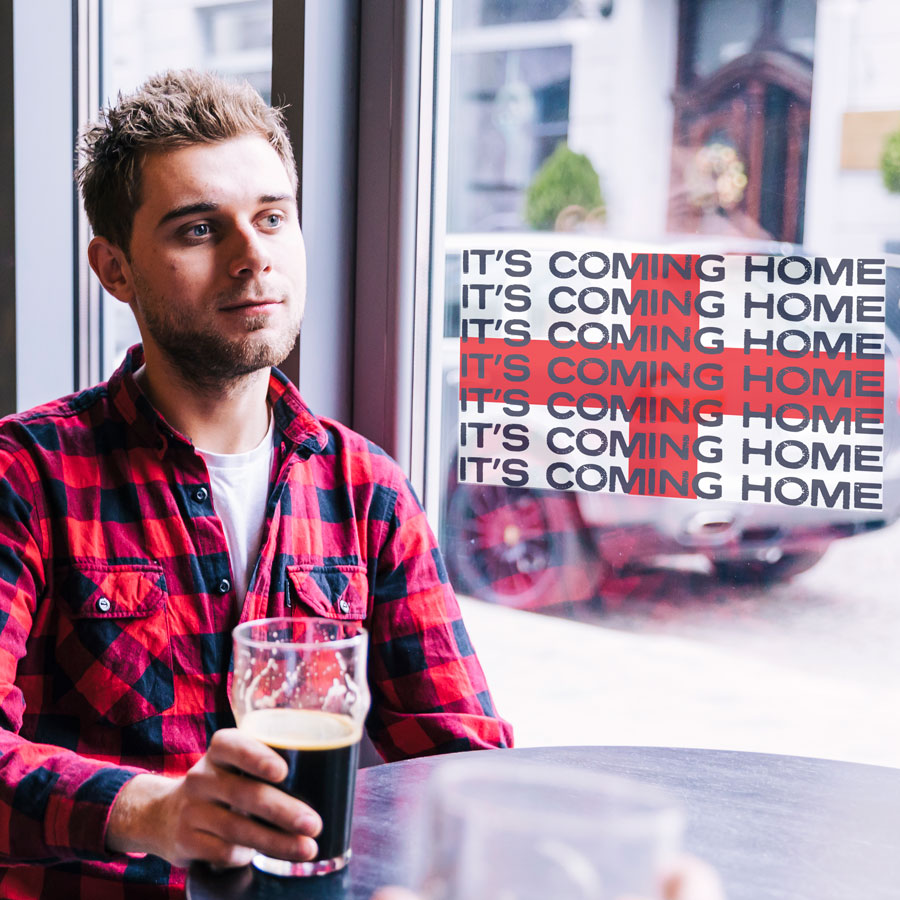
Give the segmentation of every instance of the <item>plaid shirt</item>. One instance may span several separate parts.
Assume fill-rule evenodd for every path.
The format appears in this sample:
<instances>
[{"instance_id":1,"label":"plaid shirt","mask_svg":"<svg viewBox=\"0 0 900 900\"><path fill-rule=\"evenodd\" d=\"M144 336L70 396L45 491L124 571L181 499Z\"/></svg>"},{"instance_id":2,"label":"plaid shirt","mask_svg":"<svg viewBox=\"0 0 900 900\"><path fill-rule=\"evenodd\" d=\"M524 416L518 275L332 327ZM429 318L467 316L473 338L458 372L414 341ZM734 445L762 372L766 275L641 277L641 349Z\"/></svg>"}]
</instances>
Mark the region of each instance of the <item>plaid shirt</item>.
<instances>
[{"instance_id":1,"label":"plaid shirt","mask_svg":"<svg viewBox=\"0 0 900 900\"><path fill-rule=\"evenodd\" d=\"M213 510L208 470L189 442L169 427L138 388L131 374L143 361L137 346L108 383L2 421L0 436L0 864L0 897L180 897L185 873L154 857L114 856L105 850L105 830L111 806L121 787L140 770L180 776L201 757L214 730L235 724L226 695L236 603L224 530ZM497 716L425 516L398 466L374 445L337 423L312 416L289 381L273 369L269 391L276 429L276 448L263 544L239 620L287 614L362 620L370 633L369 675L374 703L366 726L375 745L386 759L511 745L511 729Z\"/></svg>"}]
</instances>

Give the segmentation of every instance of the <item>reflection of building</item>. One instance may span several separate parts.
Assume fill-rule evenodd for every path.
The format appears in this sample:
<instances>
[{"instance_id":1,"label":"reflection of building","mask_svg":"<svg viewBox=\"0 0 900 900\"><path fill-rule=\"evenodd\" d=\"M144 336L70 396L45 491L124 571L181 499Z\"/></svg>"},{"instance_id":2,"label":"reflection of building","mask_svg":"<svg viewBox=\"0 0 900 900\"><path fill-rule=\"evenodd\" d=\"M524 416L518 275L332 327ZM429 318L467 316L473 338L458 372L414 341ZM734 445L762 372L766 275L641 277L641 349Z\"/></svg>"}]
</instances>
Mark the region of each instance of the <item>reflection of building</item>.
<instances>
[{"instance_id":1,"label":"reflection of building","mask_svg":"<svg viewBox=\"0 0 900 900\"><path fill-rule=\"evenodd\" d=\"M215 70L221 73L246 79L268 99L271 86L271 0L117 0L104 6L104 91L108 93L117 89L133 87L150 74L162 68L190 67Z\"/></svg>"},{"instance_id":2,"label":"reflection of building","mask_svg":"<svg viewBox=\"0 0 900 900\"><path fill-rule=\"evenodd\" d=\"M672 179L668 224L671 232L703 230L697 216L701 202L682 202L676 191L677 180L691 177L688 168L702 149L717 145L732 149L748 180L739 202L732 206L722 190L714 191L715 215L724 218L735 213L758 225L756 236L769 235L783 241L802 242L816 6L814 0L738 0L680 0L676 88L673 99L675 113ZM748 234L748 228L732 220L731 224L738 232Z\"/></svg>"},{"instance_id":3,"label":"reflection of building","mask_svg":"<svg viewBox=\"0 0 900 900\"><path fill-rule=\"evenodd\" d=\"M646 239L696 232L766 237L808 244L823 252L871 252L900 237L900 199L886 194L877 171L879 144L848 162L847 144L860 140L858 120L844 113L900 110L900 3L883 0L616 0L608 17L609 4L559 0L553 3L455 0L448 229L459 232L523 228L523 195L530 179L522 172L522 160L530 160L532 175L561 139L589 157L600 175L608 208L609 232ZM733 151L732 182L704 192L697 153L713 145ZM518 133L497 124L510 117L497 109L525 85L533 101L532 119L519 118Z\"/></svg>"}]
</instances>

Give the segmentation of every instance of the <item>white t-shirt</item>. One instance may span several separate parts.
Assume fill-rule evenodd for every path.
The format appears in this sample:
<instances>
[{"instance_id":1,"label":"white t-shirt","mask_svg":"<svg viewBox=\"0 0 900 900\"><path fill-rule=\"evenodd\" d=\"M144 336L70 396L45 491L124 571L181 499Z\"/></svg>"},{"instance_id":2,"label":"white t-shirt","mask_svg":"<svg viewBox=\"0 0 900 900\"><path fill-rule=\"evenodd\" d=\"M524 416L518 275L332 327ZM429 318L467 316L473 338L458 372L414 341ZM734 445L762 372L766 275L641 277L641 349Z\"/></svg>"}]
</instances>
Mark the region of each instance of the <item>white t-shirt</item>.
<instances>
[{"instance_id":1,"label":"white t-shirt","mask_svg":"<svg viewBox=\"0 0 900 900\"><path fill-rule=\"evenodd\" d=\"M265 523L265 515L269 489L269 479L274 453L274 429L272 415L266 435L257 447L247 452L236 454L220 454L196 448L206 464L210 478L213 506L224 527L234 580L234 586L239 606L243 604L254 566L259 554Z\"/></svg>"}]
</instances>

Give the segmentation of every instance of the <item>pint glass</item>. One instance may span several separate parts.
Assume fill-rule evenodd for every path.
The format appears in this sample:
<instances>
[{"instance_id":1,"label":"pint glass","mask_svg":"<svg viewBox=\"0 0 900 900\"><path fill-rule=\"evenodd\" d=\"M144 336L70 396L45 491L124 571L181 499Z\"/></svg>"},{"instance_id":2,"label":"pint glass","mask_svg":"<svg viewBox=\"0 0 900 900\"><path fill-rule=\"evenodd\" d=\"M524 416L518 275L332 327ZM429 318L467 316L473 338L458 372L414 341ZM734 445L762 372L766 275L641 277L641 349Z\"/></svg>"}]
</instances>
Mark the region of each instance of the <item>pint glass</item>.
<instances>
[{"instance_id":1,"label":"pint glass","mask_svg":"<svg viewBox=\"0 0 900 900\"><path fill-rule=\"evenodd\" d=\"M325 874L343 868L350 857L350 836L356 772L364 720L371 701L366 679L367 633L359 623L299 617L255 620L239 625L234 631L234 666L231 701L238 728L275 749L288 762L289 776L278 786L318 811L324 826L317 840L319 853L313 861L302 863L273 859L258 853L252 864L266 873L288 876Z\"/></svg>"},{"instance_id":2,"label":"pint glass","mask_svg":"<svg viewBox=\"0 0 900 900\"><path fill-rule=\"evenodd\" d=\"M461 754L436 766L429 784L419 854L418 886L423 900L620 900L627 898L661 898L660 877L679 851L684 817L676 800L655 786L582 769L529 761L498 751L485 754Z\"/></svg>"}]
</instances>

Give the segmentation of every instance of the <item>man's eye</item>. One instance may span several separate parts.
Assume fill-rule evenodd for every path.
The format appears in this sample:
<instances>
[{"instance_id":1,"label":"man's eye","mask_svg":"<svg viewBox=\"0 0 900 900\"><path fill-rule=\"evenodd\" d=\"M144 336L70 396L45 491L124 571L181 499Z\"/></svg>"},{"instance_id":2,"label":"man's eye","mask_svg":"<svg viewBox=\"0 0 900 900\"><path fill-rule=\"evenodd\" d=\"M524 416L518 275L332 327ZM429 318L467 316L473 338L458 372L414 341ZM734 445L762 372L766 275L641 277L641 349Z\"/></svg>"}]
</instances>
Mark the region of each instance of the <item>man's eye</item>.
<instances>
[{"instance_id":1,"label":"man's eye","mask_svg":"<svg viewBox=\"0 0 900 900\"><path fill-rule=\"evenodd\" d=\"M264 222L267 227L271 228L275 228L279 227L283 220L283 216L280 214L269 214L264 217Z\"/></svg>"},{"instance_id":2,"label":"man's eye","mask_svg":"<svg viewBox=\"0 0 900 900\"><path fill-rule=\"evenodd\" d=\"M207 223L192 225L187 232L190 237L195 237L199 238L208 236L210 233L210 227Z\"/></svg>"}]
</instances>

